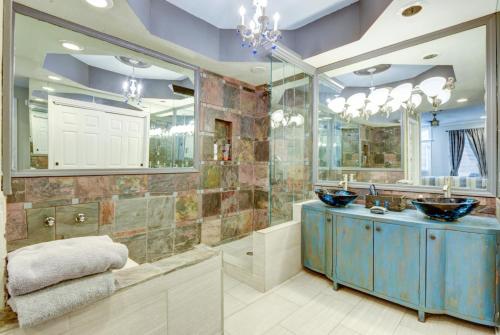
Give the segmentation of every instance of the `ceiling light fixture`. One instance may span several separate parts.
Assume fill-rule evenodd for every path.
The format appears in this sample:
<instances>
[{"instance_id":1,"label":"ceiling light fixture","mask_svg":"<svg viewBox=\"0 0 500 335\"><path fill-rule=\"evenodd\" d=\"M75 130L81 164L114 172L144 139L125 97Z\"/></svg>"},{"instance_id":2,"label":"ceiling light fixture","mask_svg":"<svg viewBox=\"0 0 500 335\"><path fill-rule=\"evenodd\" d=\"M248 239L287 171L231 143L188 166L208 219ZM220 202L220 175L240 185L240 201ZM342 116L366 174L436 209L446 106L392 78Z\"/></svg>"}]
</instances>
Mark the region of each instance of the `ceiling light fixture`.
<instances>
[{"instance_id":1,"label":"ceiling light fixture","mask_svg":"<svg viewBox=\"0 0 500 335\"><path fill-rule=\"evenodd\" d=\"M418 2L414 4L406 7L401 10L401 15L404 17L411 17L415 15L416 15L422 11L423 7L420 3L418 3Z\"/></svg>"},{"instance_id":2,"label":"ceiling light fixture","mask_svg":"<svg viewBox=\"0 0 500 335\"><path fill-rule=\"evenodd\" d=\"M47 91L51 92L55 91L55 89L51 87L47 86L42 86L42 90L43 89Z\"/></svg>"},{"instance_id":3,"label":"ceiling light fixture","mask_svg":"<svg viewBox=\"0 0 500 335\"><path fill-rule=\"evenodd\" d=\"M69 50L76 51L80 51L84 50L84 48L73 42L64 40L61 40L61 45L65 48Z\"/></svg>"},{"instance_id":4,"label":"ceiling light fixture","mask_svg":"<svg viewBox=\"0 0 500 335\"><path fill-rule=\"evenodd\" d=\"M456 102L459 103L464 103L468 101L468 98L459 98L461 99L457 99Z\"/></svg>"},{"instance_id":5,"label":"ceiling light fixture","mask_svg":"<svg viewBox=\"0 0 500 335\"><path fill-rule=\"evenodd\" d=\"M107 9L112 7L113 5L113 1L111 0L86 0L87 3L92 6L98 8L103 9Z\"/></svg>"},{"instance_id":6,"label":"ceiling light fixture","mask_svg":"<svg viewBox=\"0 0 500 335\"><path fill-rule=\"evenodd\" d=\"M432 54L428 54L422 57L424 60L428 60L433 59L439 56L439 54L437 53L430 53Z\"/></svg>"},{"instance_id":7,"label":"ceiling light fixture","mask_svg":"<svg viewBox=\"0 0 500 335\"><path fill-rule=\"evenodd\" d=\"M275 42L282 37L281 33L278 29L278 23L280 19L280 15L277 11L273 16L273 30L268 27L270 20L266 14L267 0L253 0L253 5L255 8L255 12L247 26L245 23L245 18L246 10L244 6L240 7L239 12L241 19L241 24L237 26L237 30L243 41L241 46L252 48L252 53L257 55L257 48L261 47L268 42L272 44L272 49L276 49Z\"/></svg>"},{"instance_id":8,"label":"ceiling light fixture","mask_svg":"<svg viewBox=\"0 0 500 335\"><path fill-rule=\"evenodd\" d=\"M48 78L55 81L60 81L63 79L59 77L58 76L50 75L49 75Z\"/></svg>"}]
</instances>

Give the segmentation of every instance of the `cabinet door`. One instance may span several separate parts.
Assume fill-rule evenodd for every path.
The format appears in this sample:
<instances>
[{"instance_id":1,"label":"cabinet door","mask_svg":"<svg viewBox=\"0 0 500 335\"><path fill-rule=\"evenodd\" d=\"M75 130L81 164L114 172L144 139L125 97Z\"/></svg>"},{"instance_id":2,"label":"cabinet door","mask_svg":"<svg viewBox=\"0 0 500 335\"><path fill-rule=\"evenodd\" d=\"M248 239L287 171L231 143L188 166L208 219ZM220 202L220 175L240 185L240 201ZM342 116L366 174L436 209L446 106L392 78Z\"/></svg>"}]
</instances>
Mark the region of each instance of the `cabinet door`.
<instances>
[{"instance_id":1,"label":"cabinet door","mask_svg":"<svg viewBox=\"0 0 500 335\"><path fill-rule=\"evenodd\" d=\"M325 259L325 274L328 278L333 279L333 215L327 213L326 220L325 251L326 254Z\"/></svg>"},{"instance_id":2,"label":"cabinet door","mask_svg":"<svg viewBox=\"0 0 500 335\"><path fill-rule=\"evenodd\" d=\"M336 227L337 231L336 250L336 273L338 280L342 281L367 290L373 290L373 235L372 229L373 225L372 221L345 217L338 217Z\"/></svg>"},{"instance_id":3,"label":"cabinet door","mask_svg":"<svg viewBox=\"0 0 500 335\"><path fill-rule=\"evenodd\" d=\"M312 270L325 274L326 269L325 268L326 257L325 246L325 235L326 231L325 226L325 212L304 208L302 216L302 260L304 266Z\"/></svg>"},{"instance_id":4,"label":"cabinet door","mask_svg":"<svg viewBox=\"0 0 500 335\"><path fill-rule=\"evenodd\" d=\"M417 228L394 224L382 223L375 223L374 242L374 291L396 299L417 305L419 304L419 266L420 262L419 249L420 234Z\"/></svg>"},{"instance_id":5,"label":"cabinet door","mask_svg":"<svg viewBox=\"0 0 500 335\"><path fill-rule=\"evenodd\" d=\"M493 321L495 310L496 235L483 234L455 231L428 230L427 237L426 308L444 310L466 316L473 319Z\"/></svg>"}]
</instances>

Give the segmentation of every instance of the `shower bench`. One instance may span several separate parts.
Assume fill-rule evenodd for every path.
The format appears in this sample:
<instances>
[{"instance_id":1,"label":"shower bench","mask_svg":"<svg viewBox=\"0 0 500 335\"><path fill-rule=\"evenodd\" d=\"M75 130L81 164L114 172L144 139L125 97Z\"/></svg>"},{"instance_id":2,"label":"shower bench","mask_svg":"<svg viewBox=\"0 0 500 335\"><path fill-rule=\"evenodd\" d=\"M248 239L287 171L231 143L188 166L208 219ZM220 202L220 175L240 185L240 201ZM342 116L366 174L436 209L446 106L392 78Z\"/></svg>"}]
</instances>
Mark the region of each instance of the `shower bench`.
<instances>
[{"instance_id":1,"label":"shower bench","mask_svg":"<svg viewBox=\"0 0 500 335\"><path fill-rule=\"evenodd\" d=\"M332 208L318 201L304 205L302 209L302 262L305 267L325 275L333 281L335 291L342 285L391 301L418 311L419 321L425 321L425 313L446 314L483 325L499 326L500 278L500 224L493 218L471 216L465 217L456 222L443 223L431 220L414 210L408 210L399 213L393 212L383 215L372 214L361 205L352 205L346 208Z\"/></svg>"}]
</instances>

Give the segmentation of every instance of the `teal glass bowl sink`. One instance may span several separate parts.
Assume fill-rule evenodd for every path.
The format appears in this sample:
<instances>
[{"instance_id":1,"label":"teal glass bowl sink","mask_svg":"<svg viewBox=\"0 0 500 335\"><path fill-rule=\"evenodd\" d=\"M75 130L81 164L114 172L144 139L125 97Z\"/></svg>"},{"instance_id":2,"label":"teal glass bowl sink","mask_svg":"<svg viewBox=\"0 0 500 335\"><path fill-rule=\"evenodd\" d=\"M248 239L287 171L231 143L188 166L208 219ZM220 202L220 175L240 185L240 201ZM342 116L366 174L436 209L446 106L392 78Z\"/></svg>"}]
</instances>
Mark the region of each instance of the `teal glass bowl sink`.
<instances>
[{"instance_id":1,"label":"teal glass bowl sink","mask_svg":"<svg viewBox=\"0 0 500 335\"><path fill-rule=\"evenodd\" d=\"M447 198L441 197L439 198L425 198L412 200L412 204L416 207L417 210L423 213L432 219L447 222L454 221L469 214L479 205L479 201L473 198Z\"/></svg>"}]
</instances>

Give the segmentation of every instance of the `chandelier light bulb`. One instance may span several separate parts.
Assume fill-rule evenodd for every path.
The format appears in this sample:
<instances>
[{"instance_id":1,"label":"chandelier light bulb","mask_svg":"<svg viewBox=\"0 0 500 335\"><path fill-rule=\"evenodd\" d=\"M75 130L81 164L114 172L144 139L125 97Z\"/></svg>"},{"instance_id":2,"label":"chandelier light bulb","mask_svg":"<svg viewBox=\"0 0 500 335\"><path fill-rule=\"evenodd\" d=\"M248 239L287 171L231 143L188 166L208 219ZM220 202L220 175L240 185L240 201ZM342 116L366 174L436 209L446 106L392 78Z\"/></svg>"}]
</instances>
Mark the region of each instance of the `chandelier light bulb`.
<instances>
[{"instance_id":1,"label":"chandelier light bulb","mask_svg":"<svg viewBox=\"0 0 500 335\"><path fill-rule=\"evenodd\" d=\"M391 99L386 105L386 107L388 111L388 113L391 113L396 111L400 108L402 104L401 101L400 101L396 99Z\"/></svg>"},{"instance_id":2,"label":"chandelier light bulb","mask_svg":"<svg viewBox=\"0 0 500 335\"><path fill-rule=\"evenodd\" d=\"M413 89L413 85L410 83L404 83L400 85L399 85L392 90L390 94L392 98L401 102L405 102L409 100Z\"/></svg>"},{"instance_id":3,"label":"chandelier light bulb","mask_svg":"<svg viewBox=\"0 0 500 335\"><path fill-rule=\"evenodd\" d=\"M277 31L278 29L278 23L280 18L280 14L277 12L276 12L273 17L274 23L274 31Z\"/></svg>"},{"instance_id":4,"label":"chandelier light bulb","mask_svg":"<svg viewBox=\"0 0 500 335\"><path fill-rule=\"evenodd\" d=\"M422 101L422 98L420 94L413 94L411 97L410 101L413 106L413 108L418 108L420 105Z\"/></svg>"},{"instance_id":5,"label":"chandelier light bulb","mask_svg":"<svg viewBox=\"0 0 500 335\"><path fill-rule=\"evenodd\" d=\"M244 6L241 6L239 9L239 13L241 17L241 26L244 26L245 23L244 22L245 18L246 10Z\"/></svg>"},{"instance_id":6,"label":"chandelier light bulb","mask_svg":"<svg viewBox=\"0 0 500 335\"><path fill-rule=\"evenodd\" d=\"M346 99L343 97L338 97L328 102L328 106L334 113L338 114L342 113L345 107Z\"/></svg>"},{"instance_id":7,"label":"chandelier light bulb","mask_svg":"<svg viewBox=\"0 0 500 335\"><path fill-rule=\"evenodd\" d=\"M366 94L364 93L357 93L348 98L347 102L347 106L348 104L350 108L358 109L362 108L365 102L366 98Z\"/></svg>"},{"instance_id":8,"label":"chandelier light bulb","mask_svg":"<svg viewBox=\"0 0 500 335\"><path fill-rule=\"evenodd\" d=\"M423 93L427 95L430 98L434 98L436 97L442 92L445 85L447 81L445 78L441 77L431 77L421 82L419 86Z\"/></svg>"},{"instance_id":9,"label":"chandelier light bulb","mask_svg":"<svg viewBox=\"0 0 500 335\"><path fill-rule=\"evenodd\" d=\"M368 97L368 100L372 103L378 106L380 106L384 105L387 101L389 94L389 89L387 88L380 88L372 91Z\"/></svg>"}]
</instances>

